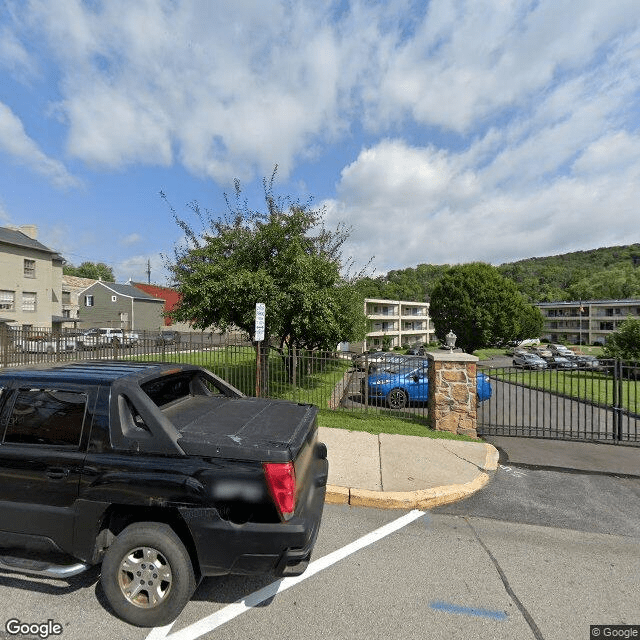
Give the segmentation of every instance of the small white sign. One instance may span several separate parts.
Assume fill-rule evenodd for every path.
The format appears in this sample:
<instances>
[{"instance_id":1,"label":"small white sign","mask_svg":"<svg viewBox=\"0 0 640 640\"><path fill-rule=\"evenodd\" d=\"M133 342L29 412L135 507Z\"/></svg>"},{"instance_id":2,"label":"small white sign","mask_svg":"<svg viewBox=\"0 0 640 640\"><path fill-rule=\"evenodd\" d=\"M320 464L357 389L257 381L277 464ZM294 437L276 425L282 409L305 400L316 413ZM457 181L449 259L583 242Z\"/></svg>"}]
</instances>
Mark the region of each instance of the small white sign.
<instances>
[{"instance_id":1,"label":"small white sign","mask_svg":"<svg viewBox=\"0 0 640 640\"><path fill-rule=\"evenodd\" d=\"M256 306L255 329L255 341L263 341L265 336L265 325L266 307L264 303L257 303Z\"/></svg>"}]
</instances>

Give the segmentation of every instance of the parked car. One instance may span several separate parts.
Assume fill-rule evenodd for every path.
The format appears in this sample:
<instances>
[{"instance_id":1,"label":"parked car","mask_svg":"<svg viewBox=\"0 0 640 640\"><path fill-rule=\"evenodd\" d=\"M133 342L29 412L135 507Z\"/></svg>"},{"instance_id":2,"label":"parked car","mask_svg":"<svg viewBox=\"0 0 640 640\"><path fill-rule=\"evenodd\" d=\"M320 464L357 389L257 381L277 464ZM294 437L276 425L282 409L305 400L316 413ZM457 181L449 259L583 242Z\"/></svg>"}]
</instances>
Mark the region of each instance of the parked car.
<instances>
[{"instance_id":1,"label":"parked car","mask_svg":"<svg viewBox=\"0 0 640 640\"><path fill-rule=\"evenodd\" d=\"M94 328L85 332L78 341L84 349L95 349L107 346L119 346L132 347L140 341L138 333L128 332L118 328Z\"/></svg>"},{"instance_id":2,"label":"parked car","mask_svg":"<svg viewBox=\"0 0 640 640\"><path fill-rule=\"evenodd\" d=\"M411 403L423 403L428 401L428 363L424 361L418 367L412 366L401 367L397 372L386 372L369 375L367 379L367 389L365 389L365 382L363 377L362 384L363 397L368 389L369 399L384 400L388 407L395 409L401 409L406 407ZM478 400L483 401L489 399L493 393L488 377L482 373L477 373L476 379Z\"/></svg>"},{"instance_id":3,"label":"parked car","mask_svg":"<svg viewBox=\"0 0 640 640\"><path fill-rule=\"evenodd\" d=\"M354 361L356 369L362 371L367 371L370 375L376 371L384 371L391 367L402 364L405 361L406 357L402 355L398 355L392 352L387 352L377 351L373 353L367 352L357 357Z\"/></svg>"},{"instance_id":4,"label":"parked car","mask_svg":"<svg viewBox=\"0 0 640 640\"><path fill-rule=\"evenodd\" d=\"M569 359L563 356L558 356L556 355L546 359L547 365L549 368L562 369L578 369L578 364L574 361Z\"/></svg>"},{"instance_id":5,"label":"parked car","mask_svg":"<svg viewBox=\"0 0 640 640\"><path fill-rule=\"evenodd\" d=\"M549 344L548 348L554 355L558 355L569 358L575 355L575 352L564 345L558 344Z\"/></svg>"},{"instance_id":6,"label":"parked car","mask_svg":"<svg viewBox=\"0 0 640 640\"><path fill-rule=\"evenodd\" d=\"M535 348L532 348L531 352L546 360L554 356L554 353L549 349L545 347L539 347Z\"/></svg>"},{"instance_id":7,"label":"parked car","mask_svg":"<svg viewBox=\"0 0 640 640\"><path fill-rule=\"evenodd\" d=\"M547 369L547 362L542 358L536 354L527 352L514 352L513 357L513 365L516 366L529 369Z\"/></svg>"},{"instance_id":8,"label":"parked car","mask_svg":"<svg viewBox=\"0 0 640 640\"><path fill-rule=\"evenodd\" d=\"M578 368L582 369L593 370L599 370L602 368L600 362L595 356L589 355L577 354L573 354L570 359L577 364Z\"/></svg>"},{"instance_id":9,"label":"parked car","mask_svg":"<svg viewBox=\"0 0 640 640\"><path fill-rule=\"evenodd\" d=\"M171 345L177 345L180 343L181 337L179 332L171 330L160 332L155 341L156 346Z\"/></svg>"},{"instance_id":10,"label":"parked car","mask_svg":"<svg viewBox=\"0 0 640 640\"><path fill-rule=\"evenodd\" d=\"M75 338L64 336L53 336L49 334L43 334L26 337L27 339L17 340L15 344L15 350L19 353L43 353L50 354L75 350L77 345Z\"/></svg>"},{"instance_id":11,"label":"parked car","mask_svg":"<svg viewBox=\"0 0 640 640\"><path fill-rule=\"evenodd\" d=\"M426 352L424 346L420 345L420 346L411 347L406 351L406 355L423 356L424 356Z\"/></svg>"}]
</instances>

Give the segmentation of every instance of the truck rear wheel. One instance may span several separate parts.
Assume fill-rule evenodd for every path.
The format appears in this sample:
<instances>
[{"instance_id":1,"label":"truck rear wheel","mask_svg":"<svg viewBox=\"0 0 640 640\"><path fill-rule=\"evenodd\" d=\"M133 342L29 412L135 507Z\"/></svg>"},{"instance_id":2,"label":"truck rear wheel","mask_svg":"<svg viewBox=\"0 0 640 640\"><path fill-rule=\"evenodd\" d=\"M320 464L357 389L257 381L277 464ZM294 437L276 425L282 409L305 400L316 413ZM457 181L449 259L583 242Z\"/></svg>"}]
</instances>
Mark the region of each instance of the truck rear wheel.
<instances>
[{"instance_id":1,"label":"truck rear wheel","mask_svg":"<svg viewBox=\"0 0 640 640\"><path fill-rule=\"evenodd\" d=\"M144 627L166 625L177 617L191 597L195 589L194 571L188 552L179 538L169 526L162 523L146 522L129 525L121 532L107 550L103 560L101 572L101 583L106 596L117 615L131 624Z\"/></svg>"}]
</instances>

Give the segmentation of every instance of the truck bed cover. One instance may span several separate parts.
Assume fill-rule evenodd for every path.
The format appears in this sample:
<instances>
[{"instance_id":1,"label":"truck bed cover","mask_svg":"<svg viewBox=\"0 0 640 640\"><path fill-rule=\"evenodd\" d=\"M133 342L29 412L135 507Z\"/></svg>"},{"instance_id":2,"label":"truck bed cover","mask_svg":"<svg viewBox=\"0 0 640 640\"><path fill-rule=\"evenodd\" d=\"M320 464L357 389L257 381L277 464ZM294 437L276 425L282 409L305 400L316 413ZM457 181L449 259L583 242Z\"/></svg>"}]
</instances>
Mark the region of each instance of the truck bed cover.
<instances>
[{"instance_id":1,"label":"truck bed cover","mask_svg":"<svg viewBox=\"0 0 640 640\"><path fill-rule=\"evenodd\" d=\"M165 415L180 432L179 446L189 455L255 460L266 462L286 462L295 459L306 438L315 432L310 426L316 418L317 410L313 405L295 404L284 401L247 397L239 398L215 397L192 397L162 410Z\"/></svg>"}]
</instances>

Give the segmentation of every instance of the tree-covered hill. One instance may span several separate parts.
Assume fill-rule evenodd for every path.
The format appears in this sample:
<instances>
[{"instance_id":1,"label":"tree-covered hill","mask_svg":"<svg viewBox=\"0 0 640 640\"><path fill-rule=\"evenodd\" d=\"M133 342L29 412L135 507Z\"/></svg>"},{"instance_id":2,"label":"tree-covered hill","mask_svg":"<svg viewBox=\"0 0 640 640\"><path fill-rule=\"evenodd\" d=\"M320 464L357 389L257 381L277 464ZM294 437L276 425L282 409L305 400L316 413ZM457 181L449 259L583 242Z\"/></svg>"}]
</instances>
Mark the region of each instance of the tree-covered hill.
<instances>
[{"instance_id":1,"label":"tree-covered hill","mask_svg":"<svg viewBox=\"0 0 640 640\"><path fill-rule=\"evenodd\" d=\"M506 277L513 280L524 297L531 303L568 300L640 298L640 243L631 245L610 247L546 257L535 257L501 265L497 268ZM421 264L416 267L390 271L387 275L374 278L364 278L359 281L359 288L366 297L423 301L429 298L435 284L450 265L437 265Z\"/></svg>"}]
</instances>

